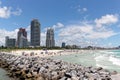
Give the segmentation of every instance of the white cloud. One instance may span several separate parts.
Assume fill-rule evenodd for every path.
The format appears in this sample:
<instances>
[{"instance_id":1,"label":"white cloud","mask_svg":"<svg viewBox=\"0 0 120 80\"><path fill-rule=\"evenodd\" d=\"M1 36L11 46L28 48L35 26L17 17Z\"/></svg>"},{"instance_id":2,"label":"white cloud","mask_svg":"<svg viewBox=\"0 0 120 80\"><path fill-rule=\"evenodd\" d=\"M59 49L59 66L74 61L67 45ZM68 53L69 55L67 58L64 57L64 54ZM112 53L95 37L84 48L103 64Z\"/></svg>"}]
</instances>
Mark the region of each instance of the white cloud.
<instances>
[{"instance_id":1,"label":"white cloud","mask_svg":"<svg viewBox=\"0 0 120 80\"><path fill-rule=\"evenodd\" d=\"M69 37L67 36L71 37L71 39L75 37L77 38L80 37L80 39L83 35L85 38L95 39L104 38L102 39L110 37L116 34L116 33L111 30L110 32L110 30L106 31L99 31L99 32L95 30L93 25L69 25L71 26L67 26L66 28L60 30L59 36L62 37Z\"/></svg>"},{"instance_id":2,"label":"white cloud","mask_svg":"<svg viewBox=\"0 0 120 80\"><path fill-rule=\"evenodd\" d=\"M29 24L26 28L26 31L29 32L30 32L30 26Z\"/></svg>"},{"instance_id":3,"label":"white cloud","mask_svg":"<svg viewBox=\"0 0 120 80\"><path fill-rule=\"evenodd\" d=\"M65 37L70 36L71 36L77 33L81 33L81 30L79 26L77 25L68 25L70 26L66 26L66 28L61 29L60 32L59 36L67 36Z\"/></svg>"},{"instance_id":4,"label":"white cloud","mask_svg":"<svg viewBox=\"0 0 120 80\"><path fill-rule=\"evenodd\" d=\"M46 32L48 28L53 28L55 30L63 28L65 26L61 23L59 22L54 25L50 27L44 28L44 29Z\"/></svg>"},{"instance_id":5,"label":"white cloud","mask_svg":"<svg viewBox=\"0 0 120 80\"><path fill-rule=\"evenodd\" d=\"M5 7L0 7L0 18L6 18L10 17L11 13L10 10L11 12L11 8Z\"/></svg>"},{"instance_id":6,"label":"white cloud","mask_svg":"<svg viewBox=\"0 0 120 80\"><path fill-rule=\"evenodd\" d=\"M46 32L41 32L41 45L44 46L45 46L46 42Z\"/></svg>"},{"instance_id":7,"label":"white cloud","mask_svg":"<svg viewBox=\"0 0 120 80\"><path fill-rule=\"evenodd\" d=\"M21 15L22 11L20 8L17 8L17 10L10 13L12 13L12 14L17 16Z\"/></svg>"},{"instance_id":8,"label":"white cloud","mask_svg":"<svg viewBox=\"0 0 120 80\"><path fill-rule=\"evenodd\" d=\"M85 8L78 8L77 11L81 13L83 13L87 11L89 9Z\"/></svg>"},{"instance_id":9,"label":"white cloud","mask_svg":"<svg viewBox=\"0 0 120 80\"><path fill-rule=\"evenodd\" d=\"M83 11L86 12L87 10L87 8L83 8Z\"/></svg>"},{"instance_id":10,"label":"white cloud","mask_svg":"<svg viewBox=\"0 0 120 80\"><path fill-rule=\"evenodd\" d=\"M0 18L8 18L12 15L17 15L15 16L21 15L22 11L20 8L17 8L17 10L13 10L12 7L3 6L3 8L0 4Z\"/></svg>"},{"instance_id":11,"label":"white cloud","mask_svg":"<svg viewBox=\"0 0 120 80\"><path fill-rule=\"evenodd\" d=\"M16 38L17 36L18 29L16 29L13 31L8 31L4 29L0 29L0 46L3 45L5 45L5 37L8 36L11 38Z\"/></svg>"},{"instance_id":12,"label":"white cloud","mask_svg":"<svg viewBox=\"0 0 120 80\"><path fill-rule=\"evenodd\" d=\"M118 16L116 15L108 15L110 14L103 16L99 19L96 19L95 22L89 23L83 22L85 21L80 22L80 24L75 24L77 23L73 24L64 26L64 28L61 28L59 31L59 32L58 36L60 37L59 44L61 40L62 43L63 42L71 42L69 43L80 45L81 43L88 44L88 42L91 42L88 40L96 40L107 39L113 36L119 34L113 30L109 27L105 27L105 26L109 26L118 22ZM98 26L98 25L100 25L99 29Z\"/></svg>"},{"instance_id":13,"label":"white cloud","mask_svg":"<svg viewBox=\"0 0 120 80\"><path fill-rule=\"evenodd\" d=\"M103 25L107 25L112 24L118 22L118 16L116 15L108 14L104 16L103 16L99 19L95 19L95 22L97 27L102 27Z\"/></svg>"},{"instance_id":14,"label":"white cloud","mask_svg":"<svg viewBox=\"0 0 120 80\"><path fill-rule=\"evenodd\" d=\"M96 40L100 41L99 40L107 39L113 36L119 34L113 30L109 27L105 27L108 26L109 26L116 23L117 21L118 23L118 16L116 15L112 15L108 14L104 16L103 15L100 19L96 19L92 21L82 21L68 25L65 25L61 23L56 23L58 24L51 26L55 29L56 29L55 31L57 32L57 36L58 36L56 40L56 45L59 45L60 46L62 42L67 42L65 43L72 44L81 45L81 44L85 45L92 44L96 45L97 43L96 41L94 42L90 42ZM98 25L100 25L99 29L98 26ZM45 33L44 36L46 36ZM44 40L45 42L45 37Z\"/></svg>"},{"instance_id":15,"label":"white cloud","mask_svg":"<svg viewBox=\"0 0 120 80\"><path fill-rule=\"evenodd\" d=\"M30 43L30 26L29 24L26 28L27 34L27 38Z\"/></svg>"},{"instance_id":16,"label":"white cloud","mask_svg":"<svg viewBox=\"0 0 120 80\"><path fill-rule=\"evenodd\" d=\"M60 29L59 38L59 43L56 44L59 45L63 42L65 42L69 44L74 44L78 45L85 44L90 44L87 42L90 42L90 40L102 39L106 39L112 36L116 35L118 34L113 31L114 30L103 31L105 30L101 31L97 31L94 26L95 25L89 25L91 24L85 25L77 25L73 24L75 25L71 25L64 27L66 28Z\"/></svg>"},{"instance_id":17,"label":"white cloud","mask_svg":"<svg viewBox=\"0 0 120 80\"><path fill-rule=\"evenodd\" d=\"M75 6L70 8L77 10L79 13L83 13L89 10L85 7L82 7L79 5Z\"/></svg>"},{"instance_id":18,"label":"white cloud","mask_svg":"<svg viewBox=\"0 0 120 80\"><path fill-rule=\"evenodd\" d=\"M100 32L94 32L87 36L88 38L95 39L104 39L108 38L117 34L118 33L116 33L113 31L102 31Z\"/></svg>"},{"instance_id":19,"label":"white cloud","mask_svg":"<svg viewBox=\"0 0 120 80\"><path fill-rule=\"evenodd\" d=\"M54 24L52 28L55 29L59 29L64 27L64 25L62 23L58 22L55 26Z\"/></svg>"},{"instance_id":20,"label":"white cloud","mask_svg":"<svg viewBox=\"0 0 120 80\"><path fill-rule=\"evenodd\" d=\"M54 28L57 33L56 36L58 37L55 37L56 41L56 45L61 45L62 42L65 42L69 44L74 44L78 45L85 44L83 45L87 44L85 45L90 44L94 44L98 43L96 41L94 42L89 41L91 40L101 40L106 39L118 34L118 33L111 29L107 27L102 26L104 25L108 26L107 25L116 23L118 20L118 18L112 15L105 15L107 16L103 16L99 19L94 20L93 22L85 21L86 22L82 21L79 23L74 23L70 25L65 25L59 22L52 26L52 28ZM17 29L13 31L9 31L2 29L0 29L0 39L1 37L0 42L1 42L0 44L4 44L5 38L5 36L8 36L16 38L17 34ZM41 32L41 44L42 46L45 45L46 37L46 29L43 29L45 30ZM28 39L30 42L30 26L28 26L27 28L26 26L26 30L28 33ZM100 29L102 30L97 30L99 29L95 27L99 27L95 25L97 24L101 24L101 28ZM106 22L103 22L104 21Z\"/></svg>"}]
</instances>

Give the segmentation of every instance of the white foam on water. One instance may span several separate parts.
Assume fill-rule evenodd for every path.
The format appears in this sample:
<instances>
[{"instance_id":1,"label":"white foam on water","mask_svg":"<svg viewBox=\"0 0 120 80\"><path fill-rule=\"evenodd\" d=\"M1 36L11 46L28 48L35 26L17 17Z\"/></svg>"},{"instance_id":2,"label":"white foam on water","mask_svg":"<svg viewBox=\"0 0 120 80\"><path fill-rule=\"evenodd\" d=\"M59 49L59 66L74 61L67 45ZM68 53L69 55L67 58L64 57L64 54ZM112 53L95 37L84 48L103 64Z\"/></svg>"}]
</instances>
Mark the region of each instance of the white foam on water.
<instances>
[{"instance_id":1,"label":"white foam on water","mask_svg":"<svg viewBox=\"0 0 120 80\"><path fill-rule=\"evenodd\" d=\"M99 64L96 64L96 67L101 67L107 69L110 67Z\"/></svg>"},{"instance_id":2,"label":"white foam on water","mask_svg":"<svg viewBox=\"0 0 120 80\"><path fill-rule=\"evenodd\" d=\"M96 56L95 54L94 58L96 62L96 67L102 67L106 69L110 69L110 65L109 67L106 63L106 61L109 61L109 56L111 55L111 51L110 53L107 51L101 51L100 53L96 53ZM108 64L109 64L109 63L108 62Z\"/></svg>"},{"instance_id":3,"label":"white foam on water","mask_svg":"<svg viewBox=\"0 0 120 80\"><path fill-rule=\"evenodd\" d=\"M100 61L104 59L104 57L105 56L102 55L98 56L94 58L96 61Z\"/></svg>"},{"instance_id":4,"label":"white foam on water","mask_svg":"<svg viewBox=\"0 0 120 80\"><path fill-rule=\"evenodd\" d=\"M109 57L109 61L110 61L115 65L120 66L120 59L117 58L113 56L111 56Z\"/></svg>"},{"instance_id":5,"label":"white foam on water","mask_svg":"<svg viewBox=\"0 0 120 80\"><path fill-rule=\"evenodd\" d=\"M107 54L103 54L95 56L95 58L94 58L97 62L100 61L105 61L109 59L109 55Z\"/></svg>"},{"instance_id":6,"label":"white foam on water","mask_svg":"<svg viewBox=\"0 0 120 80\"><path fill-rule=\"evenodd\" d=\"M106 69L113 70L120 70L120 59L119 55L116 54L120 54L118 52L106 51L101 51L99 52L94 54L94 60L96 61L96 65L95 63L96 67L102 67Z\"/></svg>"},{"instance_id":7,"label":"white foam on water","mask_svg":"<svg viewBox=\"0 0 120 80\"><path fill-rule=\"evenodd\" d=\"M102 55L98 55L94 58L96 62L96 67L102 67L106 69L108 69L109 66L105 66L104 63L105 60L108 59L105 55L101 54Z\"/></svg>"}]
</instances>

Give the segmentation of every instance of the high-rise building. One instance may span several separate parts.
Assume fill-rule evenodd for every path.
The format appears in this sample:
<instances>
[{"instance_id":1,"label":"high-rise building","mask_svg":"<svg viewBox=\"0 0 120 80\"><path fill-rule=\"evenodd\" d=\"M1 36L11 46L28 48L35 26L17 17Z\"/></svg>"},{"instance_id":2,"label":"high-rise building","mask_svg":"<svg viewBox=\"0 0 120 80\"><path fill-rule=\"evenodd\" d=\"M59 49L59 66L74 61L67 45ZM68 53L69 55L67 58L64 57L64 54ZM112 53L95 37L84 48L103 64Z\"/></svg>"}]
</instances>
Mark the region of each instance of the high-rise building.
<instances>
[{"instance_id":1,"label":"high-rise building","mask_svg":"<svg viewBox=\"0 0 120 80\"><path fill-rule=\"evenodd\" d=\"M20 37L20 42L19 46L20 48L27 47L28 47L28 45L27 38L22 35Z\"/></svg>"},{"instance_id":2,"label":"high-rise building","mask_svg":"<svg viewBox=\"0 0 120 80\"><path fill-rule=\"evenodd\" d=\"M40 46L40 26L41 26L38 20L37 19L33 19L31 22L31 46L38 47Z\"/></svg>"},{"instance_id":3,"label":"high-rise building","mask_svg":"<svg viewBox=\"0 0 120 80\"><path fill-rule=\"evenodd\" d=\"M62 48L65 48L66 44L65 46L65 42L62 42Z\"/></svg>"},{"instance_id":4,"label":"high-rise building","mask_svg":"<svg viewBox=\"0 0 120 80\"><path fill-rule=\"evenodd\" d=\"M55 47L54 32L55 31L51 28L49 29L47 29L46 38L46 47L50 48Z\"/></svg>"},{"instance_id":5,"label":"high-rise building","mask_svg":"<svg viewBox=\"0 0 120 80\"><path fill-rule=\"evenodd\" d=\"M18 32L17 39L17 47L23 48L21 47L27 47L27 33L25 29L24 28L20 28Z\"/></svg>"},{"instance_id":6,"label":"high-rise building","mask_svg":"<svg viewBox=\"0 0 120 80\"><path fill-rule=\"evenodd\" d=\"M8 47L15 47L16 41L16 39L12 38L8 38L10 37L6 36L5 41L5 46Z\"/></svg>"}]
</instances>

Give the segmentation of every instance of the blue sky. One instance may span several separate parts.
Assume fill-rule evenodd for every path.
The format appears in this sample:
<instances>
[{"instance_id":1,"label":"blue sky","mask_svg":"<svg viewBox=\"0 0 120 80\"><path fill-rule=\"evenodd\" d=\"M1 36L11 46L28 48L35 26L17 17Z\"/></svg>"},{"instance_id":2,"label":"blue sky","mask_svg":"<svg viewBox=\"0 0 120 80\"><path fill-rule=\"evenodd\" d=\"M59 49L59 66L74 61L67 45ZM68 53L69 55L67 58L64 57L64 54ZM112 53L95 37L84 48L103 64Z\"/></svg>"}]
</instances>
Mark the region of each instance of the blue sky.
<instances>
[{"instance_id":1,"label":"blue sky","mask_svg":"<svg viewBox=\"0 0 120 80\"><path fill-rule=\"evenodd\" d=\"M83 46L91 45L98 46L110 47L119 46L120 44L120 18L119 20L120 14L120 0L90 0L92 1L84 0L36 0L10 0L0 0L0 36L1 40L0 41L0 45L4 45L4 38L5 36L9 36L13 38L16 38L18 29L21 27L26 28L28 32L28 41L30 38L30 31L29 26L32 19L36 18L40 21L41 25L41 45L45 45L46 28L51 27L55 29L55 35L56 45L60 45L62 43L60 42L65 42L68 44L75 44Z\"/></svg>"}]
</instances>

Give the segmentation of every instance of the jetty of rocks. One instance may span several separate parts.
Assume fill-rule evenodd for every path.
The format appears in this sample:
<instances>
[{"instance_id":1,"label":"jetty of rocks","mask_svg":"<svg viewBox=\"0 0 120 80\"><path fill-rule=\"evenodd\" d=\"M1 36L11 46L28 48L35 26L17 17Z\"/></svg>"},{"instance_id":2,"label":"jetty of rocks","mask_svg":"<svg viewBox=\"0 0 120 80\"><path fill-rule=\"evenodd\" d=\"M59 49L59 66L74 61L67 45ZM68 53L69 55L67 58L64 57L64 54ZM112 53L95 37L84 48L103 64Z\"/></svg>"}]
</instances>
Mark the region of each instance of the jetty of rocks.
<instances>
[{"instance_id":1,"label":"jetty of rocks","mask_svg":"<svg viewBox=\"0 0 120 80\"><path fill-rule=\"evenodd\" d=\"M8 75L16 80L113 80L110 77L111 75L109 71L104 69L101 67L97 68L89 67L84 67L80 65L76 64L74 64L62 61L63 60L55 60L48 58L35 57L19 56L10 54L0 53L0 67L1 67L7 70L8 71Z\"/></svg>"}]
</instances>

